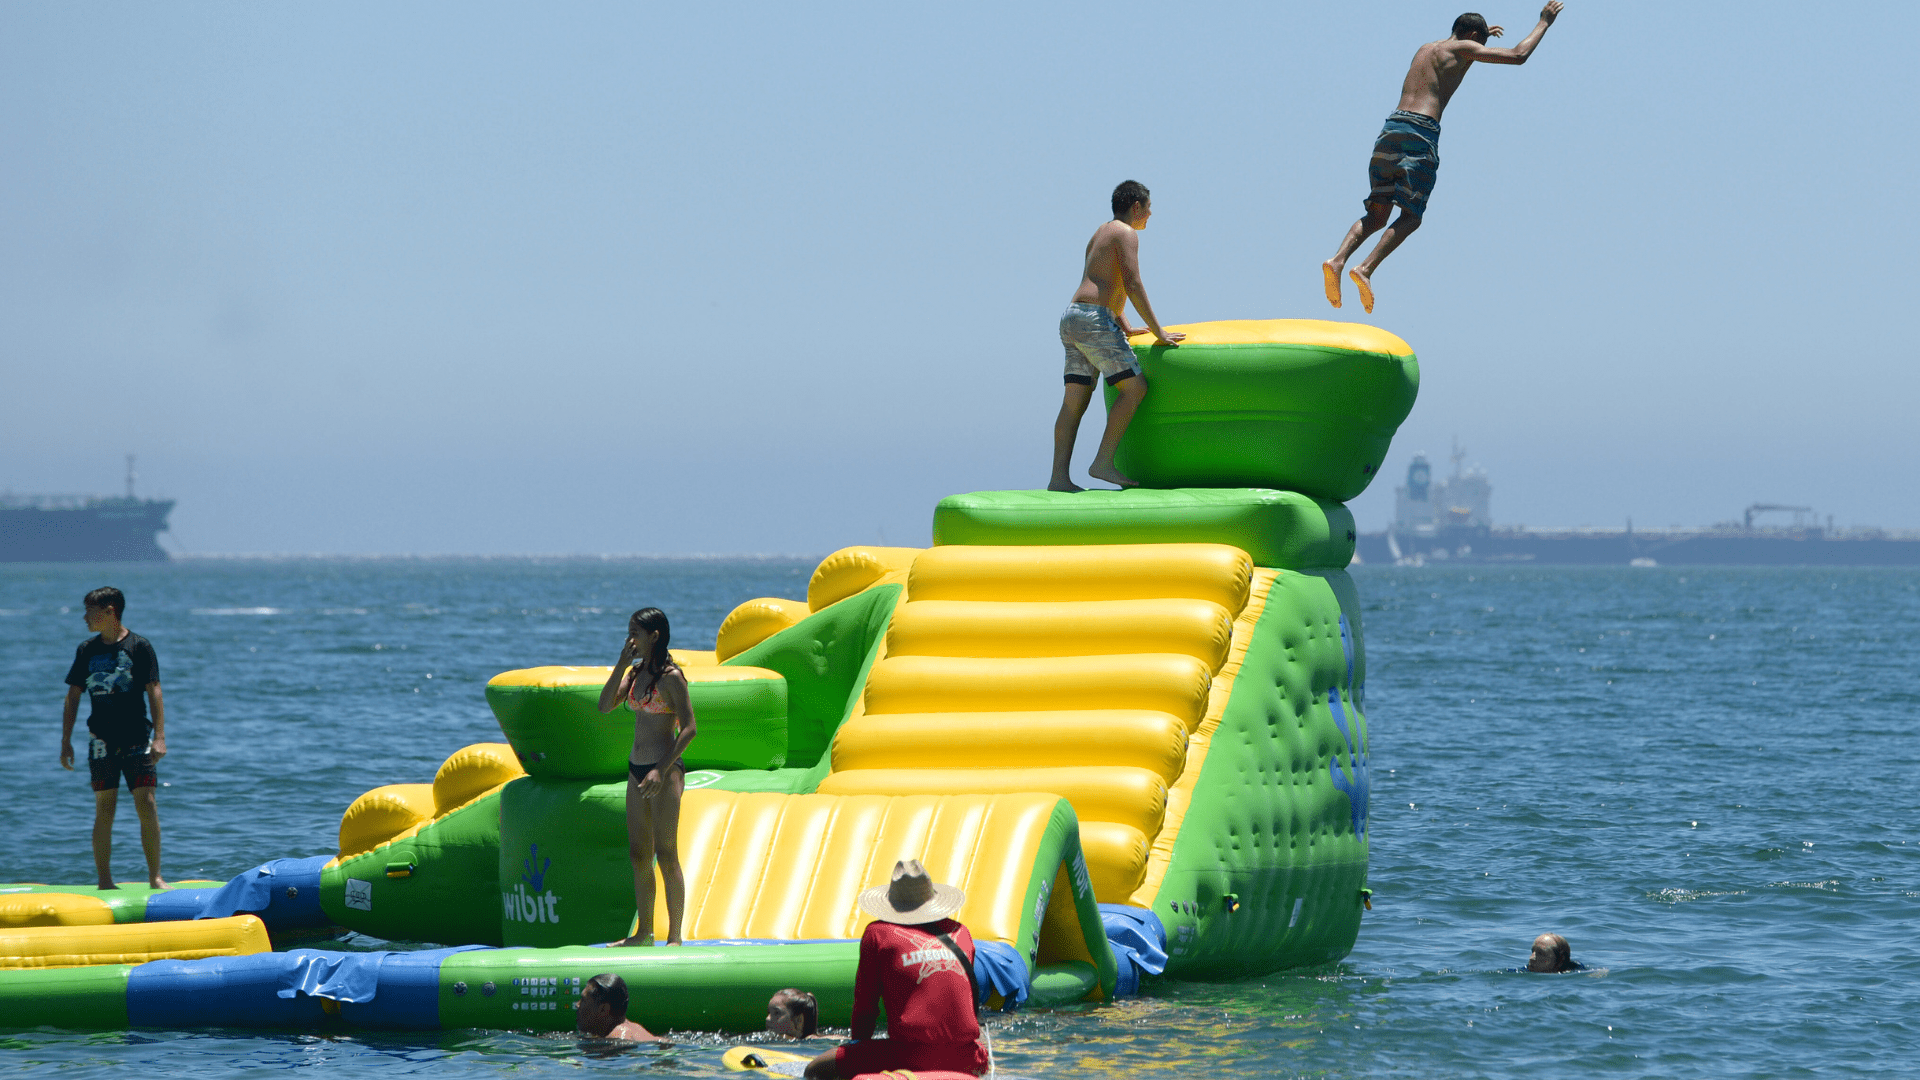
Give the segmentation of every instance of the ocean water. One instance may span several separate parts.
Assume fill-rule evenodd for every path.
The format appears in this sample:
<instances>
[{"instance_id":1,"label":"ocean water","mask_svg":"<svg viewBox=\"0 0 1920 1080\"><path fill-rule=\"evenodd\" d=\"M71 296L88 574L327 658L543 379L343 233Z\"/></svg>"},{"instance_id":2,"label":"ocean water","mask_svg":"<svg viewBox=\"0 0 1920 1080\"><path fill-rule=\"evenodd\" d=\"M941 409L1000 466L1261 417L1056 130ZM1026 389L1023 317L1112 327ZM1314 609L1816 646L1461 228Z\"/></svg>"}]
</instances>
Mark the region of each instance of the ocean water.
<instances>
[{"instance_id":1,"label":"ocean water","mask_svg":"<svg viewBox=\"0 0 1920 1080\"><path fill-rule=\"evenodd\" d=\"M1021 1076L1532 1076L1551 1071L1606 1077L1857 1075L1913 1072L1920 1057L1920 675L1920 572L1901 570L1355 568L1364 606L1373 779L1372 910L1350 957L1328 968L1216 985L1165 983L1118 1005L1004 1016L992 1028L1001 1069ZM629 610L654 603L675 616L679 646L707 648L724 613L747 597L802 597L813 560L210 560L132 567L0 566L0 736L12 754L0 774L0 880L90 881L86 777L58 768L60 681L84 630L78 604L87 588L110 582L129 592L128 625L155 641L170 717L161 802L168 876L225 878L267 858L330 853L341 809L376 784L426 780L452 748L498 737L480 690L492 673L538 663L610 663ZM585 1068L666 1077L718 1077L723 1037L677 1032L673 1047L596 1055L563 1035L481 1031L412 1034L84 1033L0 1032L0 1066L75 1075L229 1076L306 1068L377 1069L444 1076L573 1075ZM1531 937L1562 932L1589 971L1555 977L1520 973ZM139 876L137 826L123 801L115 855L121 879Z\"/></svg>"}]
</instances>

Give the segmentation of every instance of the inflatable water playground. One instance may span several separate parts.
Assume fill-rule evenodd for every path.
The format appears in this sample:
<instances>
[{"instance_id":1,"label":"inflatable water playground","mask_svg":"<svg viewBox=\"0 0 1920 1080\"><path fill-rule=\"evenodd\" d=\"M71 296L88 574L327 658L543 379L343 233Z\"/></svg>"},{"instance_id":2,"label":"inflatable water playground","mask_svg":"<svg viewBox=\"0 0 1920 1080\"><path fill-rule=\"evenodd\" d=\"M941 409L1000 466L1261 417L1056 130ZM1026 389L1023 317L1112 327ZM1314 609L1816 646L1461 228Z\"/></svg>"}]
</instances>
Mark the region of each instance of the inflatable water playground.
<instances>
[{"instance_id":1,"label":"inflatable water playground","mask_svg":"<svg viewBox=\"0 0 1920 1080\"><path fill-rule=\"evenodd\" d=\"M627 979L635 1015L655 1030L760 1031L769 995L791 985L815 992L823 1026L848 1023L862 916L855 899L905 857L964 890L981 994L999 1008L1113 999L1153 976L1217 980L1333 961L1351 950L1369 894L1366 666L1358 597L1346 571L1356 538L1348 501L1369 485L1417 394L1418 363L1400 338L1361 324L1279 320L1191 324L1181 348L1138 347L1152 389L1121 446L1117 464L1144 485L1128 490L974 492L937 504L931 548L848 547L821 561L803 601L749 598L723 621L713 652L679 652L697 714L678 842L687 882L684 948L604 948L636 928L623 801L632 712L596 709L608 668L537 666L496 675L485 689L504 741L454 748L433 777L391 777L344 808L335 857L274 860L232 879L158 891L0 885L0 1027L569 1029L582 982L607 970ZM327 926L440 947L421 951L346 952L294 946Z\"/></svg>"}]
</instances>

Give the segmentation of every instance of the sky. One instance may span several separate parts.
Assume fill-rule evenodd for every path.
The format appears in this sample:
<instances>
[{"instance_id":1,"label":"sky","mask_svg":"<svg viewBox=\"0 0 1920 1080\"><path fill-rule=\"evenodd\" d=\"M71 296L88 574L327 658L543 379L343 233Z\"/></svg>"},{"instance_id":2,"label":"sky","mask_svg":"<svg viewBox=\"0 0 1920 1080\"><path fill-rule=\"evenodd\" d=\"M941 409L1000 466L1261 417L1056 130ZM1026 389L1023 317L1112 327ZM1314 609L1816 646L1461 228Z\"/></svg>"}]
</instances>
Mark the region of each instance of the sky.
<instances>
[{"instance_id":1,"label":"sky","mask_svg":"<svg viewBox=\"0 0 1920 1080\"><path fill-rule=\"evenodd\" d=\"M1352 503L1363 529L1385 526L1396 480L1416 451L1443 463L1455 439L1492 478L1496 522L1537 526L1707 524L1757 501L1809 504L1838 523L1920 528L1912 417L1920 381L1906 310L1916 225L1903 201L1917 158L1894 79L1911 68L1920 6L1693 3L1571 2L1527 66L1475 68L1445 114L1439 180L1425 225L1380 271L1376 312L1326 307L1317 270L1361 209L1368 152L1417 45L1446 35L1456 8L1428 3L527 4L0 3L0 490L117 492L126 452L139 454L140 493L179 500L165 545L181 553L820 553L853 543L927 544L933 503L951 492L1043 486L1061 389L1057 323L1114 183L1132 177L1153 188L1155 216L1140 242L1144 281L1161 321L1327 317L1371 322L1407 339L1421 359L1421 392L1376 485ZM1517 42L1538 6L1481 8ZM1099 433L1097 414L1083 427L1075 470L1083 474Z\"/></svg>"}]
</instances>

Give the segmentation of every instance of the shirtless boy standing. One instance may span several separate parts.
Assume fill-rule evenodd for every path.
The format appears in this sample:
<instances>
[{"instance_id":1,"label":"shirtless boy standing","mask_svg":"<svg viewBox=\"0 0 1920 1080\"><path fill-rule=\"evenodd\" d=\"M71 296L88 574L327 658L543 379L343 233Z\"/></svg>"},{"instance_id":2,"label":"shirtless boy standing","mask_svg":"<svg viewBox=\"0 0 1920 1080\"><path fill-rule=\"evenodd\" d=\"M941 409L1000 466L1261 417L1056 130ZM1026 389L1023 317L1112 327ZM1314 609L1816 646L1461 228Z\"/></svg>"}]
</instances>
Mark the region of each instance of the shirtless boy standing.
<instances>
[{"instance_id":1,"label":"shirtless boy standing","mask_svg":"<svg viewBox=\"0 0 1920 1080\"><path fill-rule=\"evenodd\" d=\"M1127 338L1150 331L1159 345L1174 346L1186 335L1166 333L1154 316L1140 277L1137 232L1145 228L1152 213L1148 188L1131 179L1118 185L1111 196L1113 219L1099 227L1087 245L1082 280L1058 327L1065 350L1065 388L1063 404L1055 425L1055 450L1049 491L1081 492L1069 477L1070 461L1079 425L1092 397L1096 377L1103 374L1118 393L1089 475L1125 487L1138 486L1115 467L1113 459L1118 443L1148 388ZM1123 311L1128 298L1147 325L1146 329L1129 328Z\"/></svg>"},{"instance_id":2,"label":"shirtless boy standing","mask_svg":"<svg viewBox=\"0 0 1920 1080\"><path fill-rule=\"evenodd\" d=\"M1334 308L1342 307L1341 276L1347 260L1367 237L1387 226L1375 248L1350 275L1357 286L1366 312L1371 313L1375 302L1370 279L1383 259L1420 226L1436 176L1441 114L1473 62L1519 65L1525 63L1564 6L1560 0L1552 0L1542 9L1539 23L1514 49L1490 48L1487 40L1503 35L1503 27L1489 26L1479 13L1462 14L1454 21L1451 38L1422 45L1416 52L1396 111L1389 116L1377 141L1369 165L1370 193L1364 202L1365 215L1351 227L1335 256L1323 263L1323 282L1327 298ZM1398 205L1402 212L1389 227L1386 222L1392 205Z\"/></svg>"}]
</instances>

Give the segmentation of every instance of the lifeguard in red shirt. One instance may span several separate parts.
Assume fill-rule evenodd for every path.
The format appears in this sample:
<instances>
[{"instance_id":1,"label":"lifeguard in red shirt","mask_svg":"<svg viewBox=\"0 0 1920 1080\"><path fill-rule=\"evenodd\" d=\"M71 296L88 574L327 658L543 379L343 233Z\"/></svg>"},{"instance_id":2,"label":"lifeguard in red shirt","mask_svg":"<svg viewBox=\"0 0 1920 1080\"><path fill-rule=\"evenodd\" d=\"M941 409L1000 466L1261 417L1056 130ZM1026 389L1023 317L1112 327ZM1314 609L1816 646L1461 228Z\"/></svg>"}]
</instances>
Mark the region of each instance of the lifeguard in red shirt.
<instances>
[{"instance_id":1,"label":"lifeguard in red shirt","mask_svg":"<svg viewBox=\"0 0 1920 1080\"><path fill-rule=\"evenodd\" d=\"M858 899L861 909L876 919L867 926L861 941L852 1017L853 1041L813 1060L804 1074L814 1080L855 1077L909 1069L917 1073L977 1076L988 1072L989 1062L976 1017L972 939L964 925L949 917L963 906L966 896L958 887L933 883L919 860L902 860L894 867L890 884L866 889ZM874 1038L878 1007L884 1001L888 1023L888 1037Z\"/></svg>"}]
</instances>

